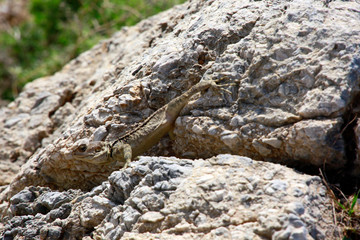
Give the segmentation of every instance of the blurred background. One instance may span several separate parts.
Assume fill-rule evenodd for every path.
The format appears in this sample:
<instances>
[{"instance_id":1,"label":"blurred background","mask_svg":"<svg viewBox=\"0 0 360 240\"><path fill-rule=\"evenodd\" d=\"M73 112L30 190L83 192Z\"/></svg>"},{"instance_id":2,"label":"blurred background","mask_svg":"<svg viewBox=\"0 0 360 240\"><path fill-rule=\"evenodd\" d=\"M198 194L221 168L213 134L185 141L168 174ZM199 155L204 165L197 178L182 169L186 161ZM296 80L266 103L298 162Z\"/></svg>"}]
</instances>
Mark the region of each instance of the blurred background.
<instances>
[{"instance_id":1,"label":"blurred background","mask_svg":"<svg viewBox=\"0 0 360 240\"><path fill-rule=\"evenodd\" d=\"M133 0L129 1L123 0L0 0L0 106L6 104L14 99L26 83L40 77L53 74L73 58L90 48L100 40L107 38L124 26L134 25L141 20L178 4L185 2L185 0Z\"/></svg>"}]
</instances>

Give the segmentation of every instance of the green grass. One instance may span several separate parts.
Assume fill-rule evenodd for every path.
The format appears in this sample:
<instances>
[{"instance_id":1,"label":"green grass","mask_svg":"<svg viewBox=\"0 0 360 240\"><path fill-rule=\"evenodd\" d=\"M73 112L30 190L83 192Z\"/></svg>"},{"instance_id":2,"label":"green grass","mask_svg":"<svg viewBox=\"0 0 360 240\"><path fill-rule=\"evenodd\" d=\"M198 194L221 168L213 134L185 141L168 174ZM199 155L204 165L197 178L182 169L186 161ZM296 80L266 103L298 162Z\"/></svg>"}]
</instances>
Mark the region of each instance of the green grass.
<instances>
[{"instance_id":1,"label":"green grass","mask_svg":"<svg viewBox=\"0 0 360 240\"><path fill-rule=\"evenodd\" d=\"M357 202L359 194L360 194L360 189L354 196L352 201L351 202L351 206L349 207L347 207L338 201L335 202L340 206L340 207L342 210L346 212L349 217L351 217L353 214L355 210L354 209L355 206ZM349 202L348 205L350 205Z\"/></svg>"},{"instance_id":2,"label":"green grass","mask_svg":"<svg viewBox=\"0 0 360 240\"><path fill-rule=\"evenodd\" d=\"M180 3L186 0L134 0L130 1L120 0L29 0L29 5L30 19L18 26L12 28L0 33L0 53L5 56L6 61L0 59L0 93L2 99L13 100L26 83L42 76L50 75L59 70L67 62L90 48L100 40L108 37L123 26L128 25L133 25L141 20Z\"/></svg>"}]
</instances>

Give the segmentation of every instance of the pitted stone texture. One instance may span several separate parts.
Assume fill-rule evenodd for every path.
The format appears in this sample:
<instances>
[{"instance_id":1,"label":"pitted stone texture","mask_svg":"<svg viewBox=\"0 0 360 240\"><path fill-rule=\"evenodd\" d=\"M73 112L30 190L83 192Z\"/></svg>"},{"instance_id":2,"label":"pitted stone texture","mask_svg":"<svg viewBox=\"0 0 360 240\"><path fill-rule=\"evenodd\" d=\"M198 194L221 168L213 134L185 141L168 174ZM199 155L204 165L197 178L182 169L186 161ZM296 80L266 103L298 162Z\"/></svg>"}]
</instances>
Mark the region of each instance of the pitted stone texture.
<instances>
[{"instance_id":1,"label":"pitted stone texture","mask_svg":"<svg viewBox=\"0 0 360 240\"><path fill-rule=\"evenodd\" d=\"M333 221L332 205L320 178L299 173L289 168L277 164L255 161L249 158L231 155L221 155L205 160L192 160L160 157L140 157L139 161L131 163L130 168L112 173L108 181L84 194L70 190L64 192L52 191L48 188L32 187L19 192L11 199L10 208L15 216L7 221L0 236L17 238L68 239L80 238L93 239L201 239L340 239Z\"/></svg>"},{"instance_id":2,"label":"pitted stone texture","mask_svg":"<svg viewBox=\"0 0 360 240\"><path fill-rule=\"evenodd\" d=\"M70 190L63 192L51 191L47 188L27 188L14 196L11 200L10 208L16 216L7 221L1 236L17 238L68 239L80 238L93 239L220 239L340 239L333 221L332 205L320 178L298 173L291 169L277 164L255 161L246 157L227 155L220 155L206 160L192 160L160 157L140 157L139 161L131 163L130 168L112 173L108 181L84 194Z\"/></svg>"},{"instance_id":3,"label":"pitted stone texture","mask_svg":"<svg viewBox=\"0 0 360 240\"><path fill-rule=\"evenodd\" d=\"M49 188L37 187L31 187L25 189L21 191L15 195L10 199L10 208L12 215L16 216L27 215L36 215L36 213L40 213L44 214L49 212L62 206L69 202L75 197L80 194L80 191L69 190L69 192L52 192Z\"/></svg>"},{"instance_id":4,"label":"pitted stone texture","mask_svg":"<svg viewBox=\"0 0 360 240\"><path fill-rule=\"evenodd\" d=\"M232 130L226 130L226 124L222 121L214 121L208 117L193 117L185 116L177 119L174 133L178 136L183 136L175 138L175 150L183 157L192 157L196 156L209 157L219 153L225 153L230 152L234 154L250 156L255 159L275 162L298 167L300 166L313 165L321 166L324 162L328 165L342 167L344 163L339 160L344 157L341 149L344 145L344 142L336 129L340 130L342 126L343 122L341 118L337 118L325 120L306 120L300 121L291 125L275 128L266 126L258 123L249 123ZM197 130L190 126L201 126L201 132ZM194 143L192 145L186 144L186 140ZM181 146L187 146L182 149Z\"/></svg>"},{"instance_id":5,"label":"pitted stone texture","mask_svg":"<svg viewBox=\"0 0 360 240\"><path fill-rule=\"evenodd\" d=\"M0 145L4 146L0 155L6 160L26 159L33 154L9 187L0 196L1 200L8 199L26 186L33 185L48 186L59 189L80 188L86 191L102 183L114 171L119 169L118 162L98 165L87 162L74 160L70 150L79 141L103 140L113 141L147 117L154 111L185 91L201 79L216 78L222 79L221 83L233 83L224 87L229 91L216 91L212 89L202 94L198 94L182 113L174 131L176 141L172 144L165 140L145 154L152 155L173 155L191 158L208 157L221 153L231 153L245 155L254 159L274 162L295 166L311 165L317 168L325 164L327 169L338 169L346 165L345 144L342 134L344 114L358 92L359 74L360 19L357 10L360 3L347 1L333 1L327 4L322 1L311 0L279 1L247 1L229 0L206 1L194 0L143 21L135 26L123 29L72 61L56 74L29 84L19 98L7 107L0 110ZM68 114L63 123L60 116L64 113Z\"/></svg>"},{"instance_id":6,"label":"pitted stone texture","mask_svg":"<svg viewBox=\"0 0 360 240\"><path fill-rule=\"evenodd\" d=\"M145 157L141 160L131 165L134 166L123 171L115 172L109 177L109 182L105 182L91 191L82 195L78 192L71 190L63 192L54 192L47 188L27 188L12 197L10 201L10 208L14 216L3 229L4 236L32 238L51 236L59 236L63 239L72 239L82 237L90 232L106 218L117 221L115 212L125 209L121 214L122 223L110 235L117 234L117 231L124 232L131 228L141 214L146 213L142 218L141 222L152 224L162 220L160 211L164 206L164 202L183 180L187 176L191 173L192 161L186 160L179 161L175 158L164 159ZM28 232L29 225L33 230Z\"/></svg>"},{"instance_id":7,"label":"pitted stone texture","mask_svg":"<svg viewBox=\"0 0 360 240\"><path fill-rule=\"evenodd\" d=\"M70 215L72 207L71 201L82 193L79 191L69 190L66 192L52 192L49 188L39 187L31 187L23 190L11 198L10 203L10 209L13 217L7 221L7 225L3 226L0 236L4 239L38 239L39 237L42 239L61 239L64 235L64 231L60 223Z\"/></svg>"},{"instance_id":8,"label":"pitted stone texture","mask_svg":"<svg viewBox=\"0 0 360 240\"><path fill-rule=\"evenodd\" d=\"M187 171L179 185L167 194L163 195L164 191L156 191L155 186L160 184L152 181L156 178L145 176L133 190L123 205L113 208L109 214L93 233L93 239L181 239L323 239L336 239L338 233L333 231L332 212L331 202L326 194L326 190L322 183L320 178L297 173L293 170L283 166L271 163L257 162L245 157L226 155L221 155L207 160L194 160L191 171ZM160 158L141 158L142 164L151 164L154 159L159 165L165 166L166 162ZM114 172L111 178L120 177L123 172ZM172 167L183 162L174 159ZM116 185L112 184L112 188L116 189L124 184ZM166 168L159 168L161 173L167 172ZM133 182L130 177L127 182Z\"/></svg>"},{"instance_id":9,"label":"pitted stone texture","mask_svg":"<svg viewBox=\"0 0 360 240\"><path fill-rule=\"evenodd\" d=\"M2 146L0 150L0 168L5 174L1 174L0 181L0 185L9 184L14 176L8 173L14 174L18 171L20 167L38 148L42 146L42 140L50 136L56 128L68 119L65 114L73 113L73 109L69 103L73 96L74 79L65 73L59 73L50 78L45 78L39 79L31 83L27 84L23 91L16 100L0 110L0 145ZM58 110L62 111L62 118L57 117L60 113ZM60 110L64 107L67 111Z\"/></svg>"},{"instance_id":10,"label":"pitted stone texture","mask_svg":"<svg viewBox=\"0 0 360 240\"><path fill-rule=\"evenodd\" d=\"M266 2L251 5L261 13L250 33L243 38L229 45L204 74L210 77L214 74L240 80L238 88L229 88L237 95L236 103L231 106L232 114L231 119L222 116L213 110L204 111L202 115L208 116L212 119L202 119L185 117L178 121L175 129L176 139L175 150L176 154L184 156L208 157L220 152L228 152L249 156L256 159L284 163L293 166L307 164L319 166L325 164L329 167L336 168L344 166L345 160L344 142L340 133L343 126L342 116L354 97L358 92L357 84L359 80L359 56L346 51L352 49L358 49L358 45L346 43L343 37L353 35L353 28L346 30L343 35L338 32L339 25L330 23L337 4L333 3L324 8L322 3L307 1L294 1L290 3L269 3L270 11L262 11L260 6ZM328 39L319 33L323 31L333 33L334 38ZM278 141L275 145L267 144L262 140L272 138ZM209 134L216 126L221 136ZM359 16L350 20L350 25L360 22ZM359 7L359 3L354 3L348 10ZM227 4L218 2L217 6L226 7ZM229 21L239 12L235 10ZM189 138L194 142L187 144ZM354 30L359 33L358 25ZM330 61L335 65L330 68ZM199 121L203 126L197 127ZM360 40L357 36L354 43ZM321 27L315 27L321 22ZM338 16L340 21L344 17ZM346 65L341 64L345 61Z\"/></svg>"}]
</instances>

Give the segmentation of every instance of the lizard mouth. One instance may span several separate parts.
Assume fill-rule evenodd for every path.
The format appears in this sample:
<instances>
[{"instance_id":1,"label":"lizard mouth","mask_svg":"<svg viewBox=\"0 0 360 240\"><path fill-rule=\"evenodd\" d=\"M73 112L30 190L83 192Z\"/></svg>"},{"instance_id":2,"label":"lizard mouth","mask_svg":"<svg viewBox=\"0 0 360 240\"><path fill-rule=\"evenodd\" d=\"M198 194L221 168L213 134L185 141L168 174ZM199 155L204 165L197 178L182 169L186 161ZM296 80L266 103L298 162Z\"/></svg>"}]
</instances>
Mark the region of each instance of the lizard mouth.
<instances>
[{"instance_id":1,"label":"lizard mouth","mask_svg":"<svg viewBox=\"0 0 360 240\"><path fill-rule=\"evenodd\" d=\"M79 160L84 161L89 163L98 164L102 164L107 163L111 161L111 158L110 158L108 153L106 152L99 152L97 153L80 153L76 154L76 158Z\"/></svg>"},{"instance_id":2,"label":"lizard mouth","mask_svg":"<svg viewBox=\"0 0 360 240\"><path fill-rule=\"evenodd\" d=\"M74 154L75 159L86 162L94 164L104 164L112 162L112 158L110 156L110 149L108 145L102 142L93 142L91 143L87 143L78 145Z\"/></svg>"}]
</instances>

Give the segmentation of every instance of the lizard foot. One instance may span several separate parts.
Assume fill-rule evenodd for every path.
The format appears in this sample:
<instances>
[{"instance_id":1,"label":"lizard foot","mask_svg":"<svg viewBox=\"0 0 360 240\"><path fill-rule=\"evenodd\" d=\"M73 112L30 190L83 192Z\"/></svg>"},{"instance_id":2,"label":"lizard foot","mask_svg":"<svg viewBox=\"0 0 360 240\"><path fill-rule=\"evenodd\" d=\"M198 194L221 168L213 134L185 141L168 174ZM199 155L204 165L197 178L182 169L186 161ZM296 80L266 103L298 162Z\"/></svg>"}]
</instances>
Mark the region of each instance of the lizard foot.
<instances>
[{"instance_id":1,"label":"lizard foot","mask_svg":"<svg viewBox=\"0 0 360 240\"><path fill-rule=\"evenodd\" d=\"M232 83L216 84L225 79L225 77L222 77L220 78L213 80L211 80L215 83L213 84L212 85L213 89L219 92L220 92L220 90L229 93L227 94L232 94L232 92L224 87L232 86L236 86L238 84L236 83Z\"/></svg>"}]
</instances>

